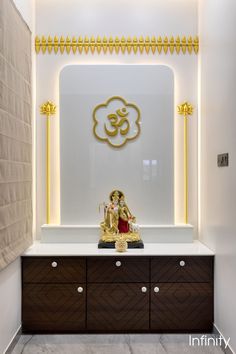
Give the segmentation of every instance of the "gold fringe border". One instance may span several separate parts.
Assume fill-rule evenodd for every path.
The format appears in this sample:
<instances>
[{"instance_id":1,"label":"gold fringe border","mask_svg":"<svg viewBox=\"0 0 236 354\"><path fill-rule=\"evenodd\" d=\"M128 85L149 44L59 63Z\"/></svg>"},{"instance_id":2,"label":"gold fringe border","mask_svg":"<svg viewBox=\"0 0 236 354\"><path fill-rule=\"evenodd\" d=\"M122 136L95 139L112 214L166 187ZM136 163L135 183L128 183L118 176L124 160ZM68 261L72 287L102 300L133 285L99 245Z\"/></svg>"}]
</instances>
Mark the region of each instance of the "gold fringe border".
<instances>
[{"instance_id":1,"label":"gold fringe border","mask_svg":"<svg viewBox=\"0 0 236 354\"><path fill-rule=\"evenodd\" d=\"M55 35L54 39L50 36L47 37L43 36L42 37L36 36L35 41L35 50L38 55L41 51L44 55L47 51L50 55L53 51L55 54L59 53L63 54L65 52L68 54L72 53L76 55L77 51L79 54L86 53L84 54L93 53L113 53L117 54L121 53L123 54L128 53L141 54L145 53L147 54L151 53L153 54L158 53L171 54L175 53L190 54L194 53L198 55L199 47L199 40L198 36L185 38L185 36L181 38L178 35L175 39L173 36L169 38L167 37L162 38L161 36L157 37L153 36L150 38L148 35L145 39L142 35L140 38L134 37L120 37L106 37L101 38L99 35L95 40L95 36L89 38L88 36L76 38L67 36L66 39L61 35L60 39Z\"/></svg>"}]
</instances>

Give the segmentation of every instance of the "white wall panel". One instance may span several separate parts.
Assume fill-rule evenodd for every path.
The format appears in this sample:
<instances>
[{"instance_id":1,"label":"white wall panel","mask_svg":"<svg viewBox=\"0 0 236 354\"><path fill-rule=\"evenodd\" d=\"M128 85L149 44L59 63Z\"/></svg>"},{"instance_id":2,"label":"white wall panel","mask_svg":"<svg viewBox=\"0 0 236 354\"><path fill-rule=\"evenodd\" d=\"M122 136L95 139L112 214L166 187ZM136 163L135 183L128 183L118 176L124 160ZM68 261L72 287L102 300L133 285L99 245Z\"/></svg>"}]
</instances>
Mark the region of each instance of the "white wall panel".
<instances>
[{"instance_id":1,"label":"white wall panel","mask_svg":"<svg viewBox=\"0 0 236 354\"><path fill-rule=\"evenodd\" d=\"M235 271L236 267L236 225L235 221L236 209L235 205L236 197L236 163L235 134L236 130L235 109L236 75L236 50L235 46L236 38L235 26L236 16L236 0L201 0L199 11L201 51L200 60L201 80L201 159L200 182L201 186L200 203L201 207L200 224L200 237L203 242L215 251L216 255L215 270L215 324L226 338L231 337L230 345L236 352L236 323L235 319L236 311L235 297L236 287ZM217 168L217 154L229 152L229 167Z\"/></svg>"},{"instance_id":2,"label":"white wall panel","mask_svg":"<svg viewBox=\"0 0 236 354\"><path fill-rule=\"evenodd\" d=\"M61 168L61 224L67 224L92 225L100 222L104 215L98 213L98 207L101 202L108 201L111 190L118 189L124 192L128 204L140 224L147 225L174 224L174 79L172 70L166 66L157 65L74 65L65 67L60 74L60 134ZM120 96L127 102L136 105L140 111L140 134L135 140L127 141L125 145L119 148L110 146L107 142L99 141L93 134L94 121L93 116L93 111L96 106L105 103L110 97ZM103 133L104 125L114 132L114 127L110 126L107 117L108 113L113 114L125 107L122 101L115 99L104 109L97 111L96 116L98 123L96 130L99 136L109 136ZM122 137L118 129L116 137L110 138L112 145L117 144L136 132L138 128L135 123L137 114L136 110L128 106L125 109L128 114L127 118L130 123L130 128L128 134Z\"/></svg>"}]
</instances>

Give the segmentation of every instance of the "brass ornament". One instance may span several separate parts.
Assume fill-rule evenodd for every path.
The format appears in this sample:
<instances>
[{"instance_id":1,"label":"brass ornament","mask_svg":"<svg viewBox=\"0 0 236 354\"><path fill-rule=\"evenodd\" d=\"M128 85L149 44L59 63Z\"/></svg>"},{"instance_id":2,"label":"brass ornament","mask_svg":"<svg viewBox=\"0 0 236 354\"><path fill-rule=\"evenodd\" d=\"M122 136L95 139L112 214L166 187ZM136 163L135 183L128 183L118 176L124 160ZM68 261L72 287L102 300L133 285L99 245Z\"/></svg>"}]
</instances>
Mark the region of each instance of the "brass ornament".
<instances>
[{"instance_id":1,"label":"brass ornament","mask_svg":"<svg viewBox=\"0 0 236 354\"><path fill-rule=\"evenodd\" d=\"M45 54L46 52L55 54L59 53L64 54L64 52L68 54L90 54L99 53L118 54L120 53L125 54L137 53L144 54L142 53L151 54L177 54L191 54L193 53L198 54L199 48L199 40L198 36L193 37L189 36L187 39L184 35L181 40L179 36L175 38L171 35L169 39L166 35L165 37L148 36L144 39L142 35L138 38L129 36L127 38L123 36L121 38L117 36L113 37L111 36L102 38L99 36L84 37L80 36L78 38L75 36L66 36L66 41L62 35L59 42L57 35L52 40L52 36L45 37L35 36L35 50L37 54L41 53Z\"/></svg>"},{"instance_id":2,"label":"brass ornament","mask_svg":"<svg viewBox=\"0 0 236 354\"><path fill-rule=\"evenodd\" d=\"M93 113L93 122L94 120L93 132L96 138L101 141L107 142L111 147L119 148L125 145L128 141L136 139L139 136L141 128L140 127L140 120L141 114L139 108L133 103L129 103L123 98L119 96L113 96L104 103L98 105L94 108ZM106 121L103 126L102 131L103 134L99 133L98 130L103 122L98 119L97 115L100 110L109 109L109 104L115 101L120 102L120 108L115 111L106 115ZM130 114L130 110L135 111L135 120L131 121ZM119 143L113 141L115 137L119 137L120 141ZM131 126L135 127L135 131L131 131Z\"/></svg>"},{"instance_id":3,"label":"brass ornament","mask_svg":"<svg viewBox=\"0 0 236 354\"><path fill-rule=\"evenodd\" d=\"M126 252L128 247L128 244L123 235L121 236L120 236L118 240L115 243L115 247L117 252Z\"/></svg>"}]
</instances>

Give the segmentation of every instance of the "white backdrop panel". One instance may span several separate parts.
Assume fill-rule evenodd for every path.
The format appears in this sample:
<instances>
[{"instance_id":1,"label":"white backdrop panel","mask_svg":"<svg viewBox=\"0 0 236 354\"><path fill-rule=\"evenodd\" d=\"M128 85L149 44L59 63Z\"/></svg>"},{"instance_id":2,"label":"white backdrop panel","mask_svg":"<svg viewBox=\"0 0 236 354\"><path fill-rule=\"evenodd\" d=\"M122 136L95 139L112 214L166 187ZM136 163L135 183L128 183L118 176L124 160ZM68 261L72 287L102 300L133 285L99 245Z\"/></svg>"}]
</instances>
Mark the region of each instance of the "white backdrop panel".
<instances>
[{"instance_id":1,"label":"white backdrop panel","mask_svg":"<svg viewBox=\"0 0 236 354\"><path fill-rule=\"evenodd\" d=\"M98 204L108 199L109 193L114 189L120 189L125 193L127 202L133 214L137 217L137 222L144 225L173 224L174 220L174 100L174 79L172 71L169 67L161 65L71 65L64 68L60 75L60 134L61 184L61 224L91 225L99 223L102 217L98 211ZM114 148L96 139L93 133L93 119L92 114L95 106L106 101L113 96L122 96L126 101L134 103L138 106L141 112L141 133L137 139L129 142L121 148Z\"/></svg>"}]
</instances>

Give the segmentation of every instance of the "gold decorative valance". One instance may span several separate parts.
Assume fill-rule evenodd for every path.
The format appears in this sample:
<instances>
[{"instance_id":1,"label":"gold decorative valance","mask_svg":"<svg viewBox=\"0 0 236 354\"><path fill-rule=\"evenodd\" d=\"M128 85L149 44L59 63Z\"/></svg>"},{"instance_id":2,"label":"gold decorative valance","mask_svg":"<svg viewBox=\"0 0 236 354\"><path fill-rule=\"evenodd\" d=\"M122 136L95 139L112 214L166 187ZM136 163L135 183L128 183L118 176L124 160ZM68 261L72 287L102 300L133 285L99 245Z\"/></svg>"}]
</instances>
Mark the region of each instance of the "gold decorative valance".
<instances>
[{"instance_id":1,"label":"gold decorative valance","mask_svg":"<svg viewBox=\"0 0 236 354\"><path fill-rule=\"evenodd\" d=\"M163 54L174 53L191 54L193 53L198 54L199 46L199 39L197 36L193 37L182 37L182 40L178 35L175 39L172 35L170 38L166 37L157 37L153 36L144 38L143 36L130 38L130 36L126 38L124 37L105 37L101 38L99 35L96 39L93 35L90 39L88 36L78 38L74 36L72 38L67 35L66 40L62 35L59 39L56 35L53 39L50 35L49 37L41 36L43 37L36 36L35 41L35 49L37 54L41 52L45 54L46 52L50 53L54 52L55 54L59 53L63 54L64 52L68 54L73 53L85 54L92 53L110 53L121 54L129 53L139 54L147 53L158 54L165 53Z\"/></svg>"}]
</instances>

